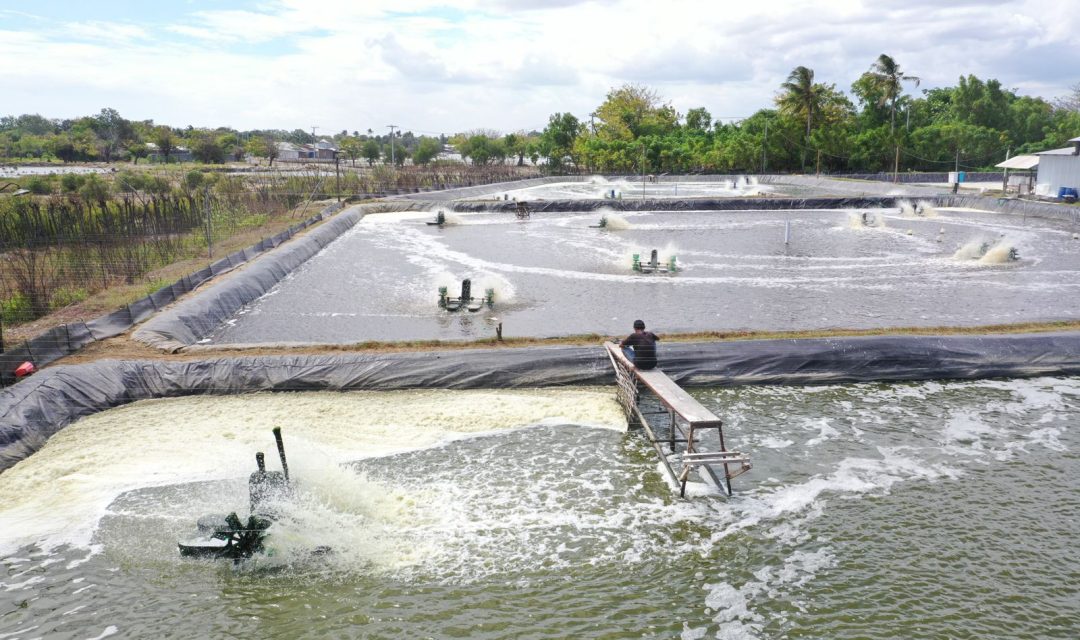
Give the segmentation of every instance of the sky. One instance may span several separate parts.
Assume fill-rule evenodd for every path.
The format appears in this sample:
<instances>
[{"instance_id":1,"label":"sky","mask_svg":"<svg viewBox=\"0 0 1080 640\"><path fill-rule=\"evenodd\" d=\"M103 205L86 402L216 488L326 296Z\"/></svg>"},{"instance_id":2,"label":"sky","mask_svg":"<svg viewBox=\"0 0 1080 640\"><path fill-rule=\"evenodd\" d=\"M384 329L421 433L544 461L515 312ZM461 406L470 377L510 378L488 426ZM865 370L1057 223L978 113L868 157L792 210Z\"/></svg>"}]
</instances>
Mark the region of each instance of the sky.
<instances>
[{"instance_id":1,"label":"sky","mask_svg":"<svg viewBox=\"0 0 1080 640\"><path fill-rule=\"evenodd\" d=\"M501 132L542 130L554 112L569 112L586 121L610 90L630 82L650 86L681 113L703 106L716 118L735 121L772 104L780 85L795 66L811 67L817 80L846 91L882 52L891 55L906 73L921 78L919 89L955 85L962 74L997 79L1020 94L1056 98L1080 81L1080 15L1073 0L907 0L755 0L735 3L722 0L393 0L145 0L0 1L0 115L35 113L59 119L90 115L110 106L127 118L175 126L298 129L329 134L343 130L386 133L388 124L429 136L483 129Z\"/></svg>"}]
</instances>

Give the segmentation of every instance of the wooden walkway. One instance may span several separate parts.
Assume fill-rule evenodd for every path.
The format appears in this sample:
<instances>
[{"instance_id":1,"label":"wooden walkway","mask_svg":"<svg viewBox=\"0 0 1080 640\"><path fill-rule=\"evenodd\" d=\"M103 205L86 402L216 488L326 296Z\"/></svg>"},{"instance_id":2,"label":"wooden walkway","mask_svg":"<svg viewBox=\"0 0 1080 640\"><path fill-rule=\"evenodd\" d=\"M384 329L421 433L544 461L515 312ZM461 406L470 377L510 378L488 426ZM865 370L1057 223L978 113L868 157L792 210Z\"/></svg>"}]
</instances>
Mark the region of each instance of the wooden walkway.
<instances>
[{"instance_id":1,"label":"wooden walkway","mask_svg":"<svg viewBox=\"0 0 1080 640\"><path fill-rule=\"evenodd\" d=\"M680 495L685 496L686 485L690 472L697 467L702 478L706 478L727 494L731 495L731 479L751 469L748 457L741 453L727 450L725 446L722 421L679 386L659 369L639 370L628 361L617 344L605 343L605 347L616 373L617 395L627 417L640 423L673 482L680 487ZM669 422L666 437L659 437L642 412L638 402L641 388L646 388L665 407ZM703 430L716 429L718 438L719 450L703 451L700 436Z\"/></svg>"}]
</instances>

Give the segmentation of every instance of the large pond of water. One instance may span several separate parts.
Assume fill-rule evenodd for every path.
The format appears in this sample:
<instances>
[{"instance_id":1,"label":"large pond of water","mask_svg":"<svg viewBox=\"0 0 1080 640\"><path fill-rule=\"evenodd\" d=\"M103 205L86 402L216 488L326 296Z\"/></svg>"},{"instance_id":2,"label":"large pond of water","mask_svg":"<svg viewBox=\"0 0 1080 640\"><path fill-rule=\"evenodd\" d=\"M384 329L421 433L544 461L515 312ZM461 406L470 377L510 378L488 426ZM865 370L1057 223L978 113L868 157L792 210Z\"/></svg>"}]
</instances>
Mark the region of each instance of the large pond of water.
<instances>
[{"instance_id":1,"label":"large pond of water","mask_svg":"<svg viewBox=\"0 0 1080 640\"><path fill-rule=\"evenodd\" d=\"M429 226L436 213L372 214L207 338L213 343L310 342L344 343L369 340L455 339L491 337L501 321L505 336L555 336L590 333L621 334L640 316L657 332L759 329L780 330L841 327L964 326L1080 318L1080 241L1067 223L976 211L926 211L913 216L911 207L874 210L843 210L539 213L520 221L511 213L447 214L447 226ZM437 306L440 285L456 296L464 278L470 278L475 296L494 289L495 306L472 313L450 313ZM647 261L653 249L661 262L676 258L677 273L644 275L631 269L634 253Z\"/></svg>"},{"instance_id":2,"label":"large pond of water","mask_svg":"<svg viewBox=\"0 0 1080 640\"><path fill-rule=\"evenodd\" d=\"M83 419L53 438L44 449L0 476L0 638L98 638L104 637L627 638L1076 638L1080 558L1074 551L1080 505L1080 379L1044 378L1035 380L701 389L692 394L726 420L730 445L751 453L756 467L735 481L736 495L677 500L658 472L656 458L638 431L626 432L610 392L603 390L488 392L317 393L191 398L143 402ZM246 481L255 448L272 452L271 425L283 426L300 492L271 534L274 555L239 564L179 558L175 543L205 511L246 509ZM329 556L310 555L318 544L334 547Z\"/></svg>"}]
</instances>

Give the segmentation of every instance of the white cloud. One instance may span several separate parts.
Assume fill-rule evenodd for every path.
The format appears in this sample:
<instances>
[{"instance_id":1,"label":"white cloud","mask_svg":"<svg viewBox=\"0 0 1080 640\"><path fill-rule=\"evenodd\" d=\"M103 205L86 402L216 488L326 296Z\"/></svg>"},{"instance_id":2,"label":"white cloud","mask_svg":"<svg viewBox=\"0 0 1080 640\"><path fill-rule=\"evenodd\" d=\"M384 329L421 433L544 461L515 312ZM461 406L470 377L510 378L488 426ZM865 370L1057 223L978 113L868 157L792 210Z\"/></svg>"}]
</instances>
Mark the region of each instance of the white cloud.
<instances>
[{"instance_id":1,"label":"white cloud","mask_svg":"<svg viewBox=\"0 0 1080 640\"><path fill-rule=\"evenodd\" d=\"M568 111L586 119L610 88L629 82L646 82L683 112L702 105L718 116L744 116L771 104L778 87L792 68L801 64L815 69L817 79L845 90L883 52L893 55L906 71L923 78L922 89L951 83L969 73L1052 99L1080 80L1080 53L1074 43L1080 19L1064 0L960 1L942 5L934 1L768 0L732 5L693 0L560 0L543 4L518 0L400 0L388 2L269 0L256 9L194 11L173 24L130 24L121 16L102 15L99 22L62 24L24 19L25 28L0 31L0 81L5 87L5 108L12 113L38 112L60 118L92 113L110 105L128 117L175 124L308 128L314 121L329 130L379 128L390 121L418 131L448 132L487 127L505 131L543 127L551 113Z\"/></svg>"}]
</instances>

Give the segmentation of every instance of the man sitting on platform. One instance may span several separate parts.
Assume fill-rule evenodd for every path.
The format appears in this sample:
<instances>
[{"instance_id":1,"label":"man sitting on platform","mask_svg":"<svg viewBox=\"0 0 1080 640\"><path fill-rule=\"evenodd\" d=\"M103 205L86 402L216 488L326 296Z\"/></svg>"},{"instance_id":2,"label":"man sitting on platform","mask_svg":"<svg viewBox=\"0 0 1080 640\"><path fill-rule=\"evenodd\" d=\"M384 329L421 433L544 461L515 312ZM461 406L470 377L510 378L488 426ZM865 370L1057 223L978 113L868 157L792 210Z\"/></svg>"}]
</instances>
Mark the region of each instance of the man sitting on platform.
<instances>
[{"instance_id":1,"label":"man sitting on platform","mask_svg":"<svg viewBox=\"0 0 1080 640\"><path fill-rule=\"evenodd\" d=\"M645 330L645 323L640 319L634 321L633 325L635 332L620 342L620 346L627 359L639 369L644 370L650 370L657 366L656 343L660 338L653 333Z\"/></svg>"}]
</instances>

